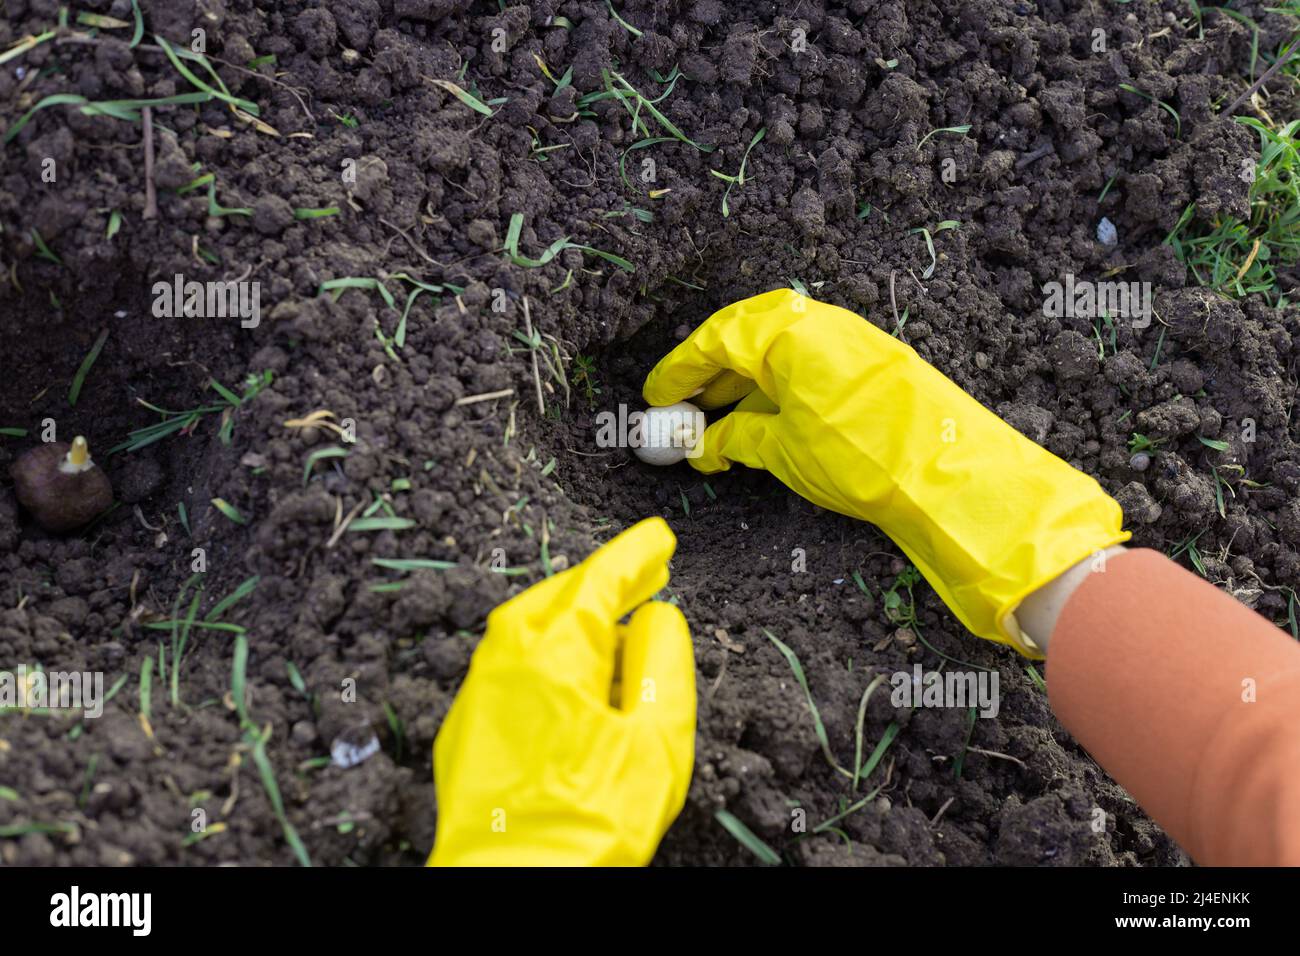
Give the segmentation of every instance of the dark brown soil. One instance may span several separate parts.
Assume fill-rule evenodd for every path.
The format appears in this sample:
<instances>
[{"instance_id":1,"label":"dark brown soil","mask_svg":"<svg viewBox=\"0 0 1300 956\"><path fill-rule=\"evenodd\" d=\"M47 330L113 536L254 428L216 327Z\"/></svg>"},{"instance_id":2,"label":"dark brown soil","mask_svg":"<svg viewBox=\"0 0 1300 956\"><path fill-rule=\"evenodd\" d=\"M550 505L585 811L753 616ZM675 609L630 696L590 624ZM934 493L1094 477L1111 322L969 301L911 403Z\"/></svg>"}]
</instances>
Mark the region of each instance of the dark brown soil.
<instances>
[{"instance_id":1,"label":"dark brown soil","mask_svg":"<svg viewBox=\"0 0 1300 956\"><path fill-rule=\"evenodd\" d=\"M747 864L754 860L713 818L725 807L793 862L808 864L1175 864L1186 857L1058 726L1020 658L967 636L923 583L916 591L922 644L897 631L880 597L906 565L874 528L815 509L763 474L738 470L705 481L684 464L664 473L595 447L594 413L638 398L641 379L661 354L724 303L793 282L892 331L905 309L904 339L1023 432L1099 479L1124 504L1137 544L1173 551L1192 535L1205 576L1281 623L1300 577L1300 458L1291 414L1296 392L1296 309L1221 298L1193 286L1163 240L1189 202L1203 218L1244 213L1253 135L1214 116L1249 84L1250 32L1207 10L1201 33L1180 1L1126 5L1011 2L616 2L636 37L601 2L453 3L449 0L319 0L304 2L141 0L148 34L135 50L113 29L92 45L64 33L0 67L0 123L6 129L45 95L74 92L93 100L167 96L193 89L152 45L154 32L182 45L200 27L221 77L279 136L241 121L219 101L155 111L157 218L147 222L141 125L60 106L43 109L0 154L0 257L5 325L0 425L29 433L0 439L0 474L53 418L61 438L86 433L122 504L78 537L52 538L35 527L0 483L0 669L95 670L126 681L99 721L0 713L0 861L9 864L294 863L231 700L232 634L197 632L180 672L180 708L155 681L149 728L138 719L141 665L171 634L145 625L170 618L198 546L208 557L200 615L254 574L258 588L224 617L248 629L248 715L262 728L289 819L316 865L421 863L436 830L430 748L492 606L543 575L543 555L571 564L637 518L661 513L680 536L671 587L695 634L700 694L696 771L687 806L658 853L664 864ZM858 699L874 674L943 663L936 651L1001 672L1002 714L970 725L966 709L897 711L878 693L865 722L869 746L896 720L902 728L873 778L887 796L816 837L791 831L802 809L811 828L861 797L823 759L802 692L764 627L798 652L838 758L851 756ZM1100 361L1090 320L1043 318L1041 286L1069 274L1153 282L1157 322L1119 331ZM151 287L176 275L261 282L263 322L153 318ZM218 415L137 453L106 452L158 416L138 401L178 410L214 402L210 377L233 389L269 370L273 382L234 414L228 445ZM653 98L676 65L683 75L657 107L709 153L675 141L633 152L629 114L612 98L577 108L611 68ZM390 278L397 310L366 289L318 296L324 280L400 274L463 289L417 299L395 361L374 333L394 336L409 286ZM542 375L548 413L539 415L521 300L552 355L592 357L598 393ZM513 264L502 251L512 214L523 213L519 252L534 258L561 236L627 258L636 272L571 248L540 269ZM56 0L4 0L0 48L58 24ZM307 460L336 437L283 424L321 409L357 424L349 457ZM378 496L414 528L334 536L337 523ZM333 741L375 733L383 750L351 770L322 765ZM1240 3L1273 50L1295 26L1260 3ZM103 327L112 331L74 409L65 398L77 367ZM458 567L400 575L372 564L373 557L445 559ZM430 80L455 80L497 105L488 119ZM253 213L211 218L205 189L177 190L211 171L221 205ZM1129 466L1133 431L1163 440L1145 472ZM765 127L723 217L723 179ZM77 7L132 21L129 0L91 0ZM933 275L921 234L944 220ZM1181 131L1166 111L1119 85L1135 86L1177 108ZM1102 215L1119 227L1115 247L1095 238ZM339 215L295 221L291 210L332 206ZM209 503L222 497L249 520L236 525ZM1280 84L1268 102L1275 117L1291 112ZM208 837L191 838L195 808L208 816ZM459 405L458 400L507 389L510 397ZM63 264L38 256L34 228Z\"/></svg>"}]
</instances>

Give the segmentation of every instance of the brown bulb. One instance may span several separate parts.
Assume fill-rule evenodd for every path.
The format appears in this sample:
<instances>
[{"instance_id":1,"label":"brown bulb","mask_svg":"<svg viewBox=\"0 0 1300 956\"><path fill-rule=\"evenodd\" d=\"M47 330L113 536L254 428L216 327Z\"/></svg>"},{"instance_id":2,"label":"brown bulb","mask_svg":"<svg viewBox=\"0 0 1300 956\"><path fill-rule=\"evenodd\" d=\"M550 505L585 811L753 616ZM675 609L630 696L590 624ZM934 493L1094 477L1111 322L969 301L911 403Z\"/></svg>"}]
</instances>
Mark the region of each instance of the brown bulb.
<instances>
[{"instance_id":1,"label":"brown bulb","mask_svg":"<svg viewBox=\"0 0 1300 956\"><path fill-rule=\"evenodd\" d=\"M10 470L18 500L45 530L57 533L70 531L85 525L109 507L113 500L111 485L106 475L91 459L85 439L79 436L72 443L58 442L44 444L30 450L19 457Z\"/></svg>"}]
</instances>

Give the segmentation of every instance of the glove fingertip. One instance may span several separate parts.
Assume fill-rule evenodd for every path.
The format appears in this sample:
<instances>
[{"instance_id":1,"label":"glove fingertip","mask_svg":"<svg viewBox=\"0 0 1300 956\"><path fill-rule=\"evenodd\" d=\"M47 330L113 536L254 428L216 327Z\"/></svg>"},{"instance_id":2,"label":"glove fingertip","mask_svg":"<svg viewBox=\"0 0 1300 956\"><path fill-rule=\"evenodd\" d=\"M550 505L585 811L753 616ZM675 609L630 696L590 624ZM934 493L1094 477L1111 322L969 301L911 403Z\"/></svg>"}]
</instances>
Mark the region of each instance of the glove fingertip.
<instances>
[{"instance_id":1,"label":"glove fingertip","mask_svg":"<svg viewBox=\"0 0 1300 956\"><path fill-rule=\"evenodd\" d=\"M665 563L675 552L677 544L677 537L665 519L659 515L643 519L634 525L624 533L636 537L638 545L643 549L644 553L655 558L661 558Z\"/></svg>"},{"instance_id":2,"label":"glove fingertip","mask_svg":"<svg viewBox=\"0 0 1300 956\"><path fill-rule=\"evenodd\" d=\"M689 639L689 627L684 614L678 606L666 601L649 601L638 608L629 621L629 627L634 634L643 631L672 631L679 635L686 635Z\"/></svg>"},{"instance_id":3,"label":"glove fingertip","mask_svg":"<svg viewBox=\"0 0 1300 956\"><path fill-rule=\"evenodd\" d=\"M660 704L668 708L645 708L647 713L667 719L679 719L687 709L693 712L695 671L693 646L687 621L680 608L668 602L650 601L638 608L627 625L624 653L624 681L640 694L628 701L628 710L642 709L643 705Z\"/></svg>"},{"instance_id":4,"label":"glove fingertip","mask_svg":"<svg viewBox=\"0 0 1300 956\"><path fill-rule=\"evenodd\" d=\"M709 372L699 372L692 374L690 370L674 364L668 364L668 359L664 359L647 377L642 390L642 396L648 406L663 407L692 397L700 387L699 379L703 376L706 381L713 374Z\"/></svg>"}]
</instances>

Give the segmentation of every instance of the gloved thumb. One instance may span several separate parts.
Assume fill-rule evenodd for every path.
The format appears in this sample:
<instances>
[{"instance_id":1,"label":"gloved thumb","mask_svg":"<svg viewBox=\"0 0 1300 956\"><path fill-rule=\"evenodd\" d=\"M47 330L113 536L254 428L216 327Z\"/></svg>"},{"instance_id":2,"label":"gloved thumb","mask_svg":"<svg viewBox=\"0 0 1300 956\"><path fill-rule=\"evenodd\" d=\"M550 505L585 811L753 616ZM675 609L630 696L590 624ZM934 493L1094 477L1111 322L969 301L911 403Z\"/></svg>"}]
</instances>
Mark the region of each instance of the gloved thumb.
<instances>
[{"instance_id":1,"label":"gloved thumb","mask_svg":"<svg viewBox=\"0 0 1300 956\"><path fill-rule=\"evenodd\" d=\"M772 470L767 462L774 460L772 456L785 456L776 435L776 427L779 416L769 413L736 410L707 427L699 443L700 454L687 459L696 470L709 474L729 469L736 462L752 468Z\"/></svg>"},{"instance_id":2,"label":"gloved thumb","mask_svg":"<svg viewBox=\"0 0 1300 956\"><path fill-rule=\"evenodd\" d=\"M648 602L636 611L624 629L621 693L621 709L634 718L657 725L674 750L674 764L683 752L688 777L693 749L696 710L695 669L692 644L687 623L681 611L676 606L663 602Z\"/></svg>"}]
</instances>

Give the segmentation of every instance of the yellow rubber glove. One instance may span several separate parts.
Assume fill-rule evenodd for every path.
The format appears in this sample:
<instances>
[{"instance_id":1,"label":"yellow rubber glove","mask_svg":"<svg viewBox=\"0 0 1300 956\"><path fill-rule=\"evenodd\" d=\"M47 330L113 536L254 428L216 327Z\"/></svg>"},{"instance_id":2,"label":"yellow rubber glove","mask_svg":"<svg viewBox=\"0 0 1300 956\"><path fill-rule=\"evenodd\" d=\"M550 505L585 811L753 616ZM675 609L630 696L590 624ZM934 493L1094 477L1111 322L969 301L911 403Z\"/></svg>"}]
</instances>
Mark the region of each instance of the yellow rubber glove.
<instances>
[{"instance_id":1,"label":"yellow rubber glove","mask_svg":"<svg viewBox=\"0 0 1300 956\"><path fill-rule=\"evenodd\" d=\"M543 581L493 610L464 682L437 736L433 754L439 819L429 865L645 865L665 832L682 808L692 773L696 707L694 658L687 623L677 606L649 600L667 584L676 539L662 518L650 518L621 533L578 566ZM626 626L617 622L634 610Z\"/></svg>"},{"instance_id":2,"label":"yellow rubber glove","mask_svg":"<svg viewBox=\"0 0 1300 956\"><path fill-rule=\"evenodd\" d=\"M737 408L704 431L702 454L689 462L704 474L728 469L733 462L768 470L797 493L820 506L875 523L900 546L960 620L978 636L1010 645L1031 658L1043 656L1017 625L1014 613L1022 598L1095 552L1127 539L1119 505L1092 479L1018 433L918 356L913 349L849 311L782 289L739 301L714 314L656 366L644 383L644 400L655 406L688 399L708 410L744 397Z\"/></svg>"}]
</instances>

